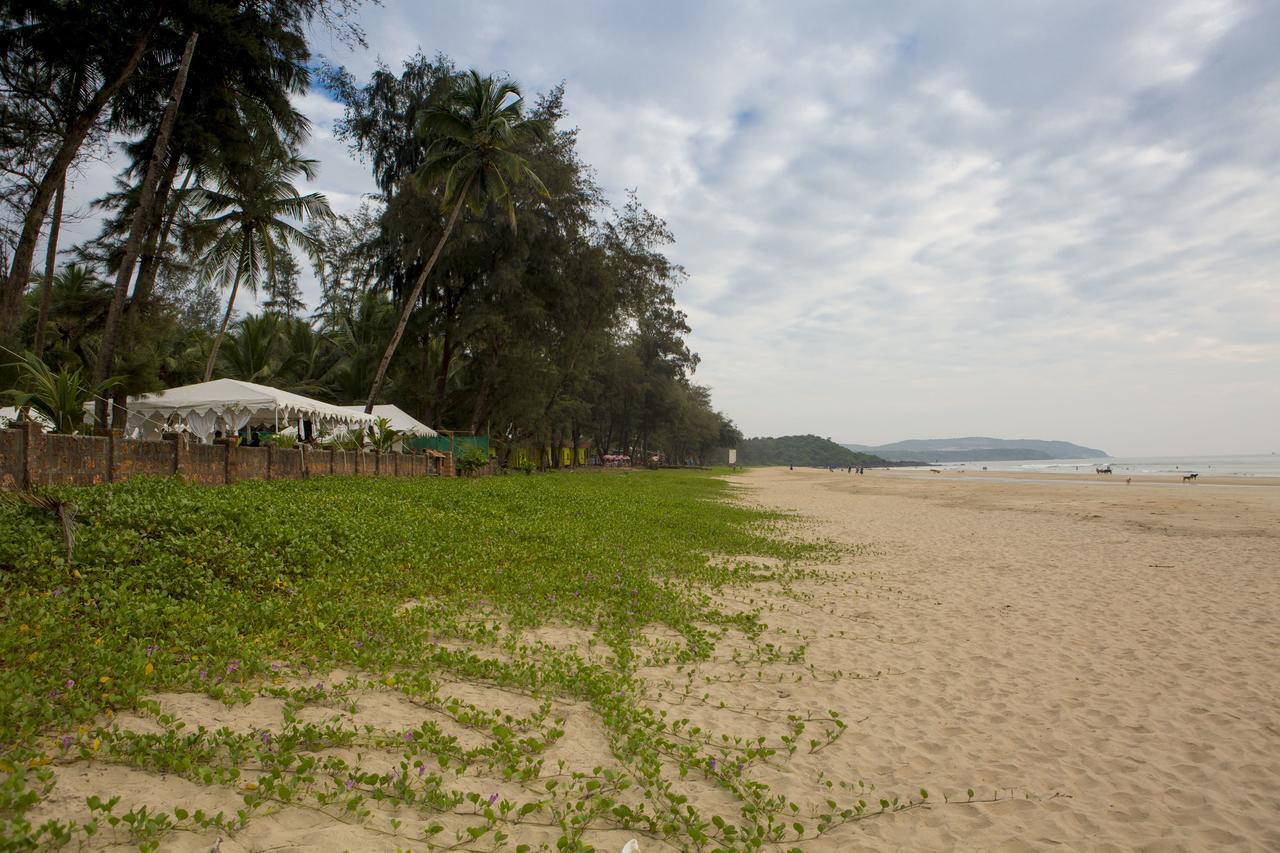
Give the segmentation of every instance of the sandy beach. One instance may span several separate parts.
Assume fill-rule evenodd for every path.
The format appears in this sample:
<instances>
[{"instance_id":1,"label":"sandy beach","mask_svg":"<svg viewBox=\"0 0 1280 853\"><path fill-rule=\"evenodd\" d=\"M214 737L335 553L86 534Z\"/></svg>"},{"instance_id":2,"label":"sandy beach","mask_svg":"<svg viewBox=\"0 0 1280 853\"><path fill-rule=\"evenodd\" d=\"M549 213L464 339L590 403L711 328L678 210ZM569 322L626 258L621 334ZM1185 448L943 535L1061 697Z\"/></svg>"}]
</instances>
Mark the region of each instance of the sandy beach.
<instances>
[{"instance_id":1,"label":"sandy beach","mask_svg":"<svg viewBox=\"0 0 1280 853\"><path fill-rule=\"evenodd\" d=\"M795 754L752 764L750 776L805 807L796 817L813 825L809 808L834 795L844 802L929 794L928 805L846 824L799 845L806 850L1280 850L1280 486L1149 482L1082 477L945 476L905 470L852 473L772 468L734 476L738 500L791 513L790 535L839 542L841 556L784 587L767 583L717 593L724 607L759 612L768 629L756 642L731 631L718 637L710 659L690 664L671 658L680 636L650 625L635 636L644 705L713 734L784 745L794 719L810 721ZM350 747L318 754L364 772L386 773L401 765L402 733L430 720L465 746L484 745L479 732L455 719L454 703L530 716L546 698L565 735L546 755L548 772L595 774L617 764L601 719L588 705L557 695L539 698L464 679L439 683L437 702L412 700L378 673L335 671L271 679L245 704L225 704L198 693L156 693L149 711L125 711L99 725L156 735L175 724L274 737L291 725L289 707L271 690L322 680L328 693L295 710L298 724L335 725L359 735ZM371 850L420 849L423 816L370 803L373 815L360 820L300 803L268 809L239 831L183 831L162 838L164 850ZM122 808L237 810L248 780L261 780L262 769L249 766L238 783L213 786L114 762L63 760L53 767L57 783L32 818L80 819L87 796L118 793ZM508 660L515 649L536 659L552 651L600 661L605 651L583 627L550 624L464 645L480 657ZM686 774L669 768L701 812L734 818L743 806L700 769ZM449 788L516 799L536 791L478 767L449 777ZM513 842L554 849L558 830L536 819L508 826ZM635 832L601 826L584 837L601 851L618 851ZM849 725L840 738L821 744L831 710ZM641 853L686 847L641 835ZM114 831L90 846L131 846L127 835ZM449 832L467 825L465 811L439 816Z\"/></svg>"},{"instance_id":2,"label":"sandy beach","mask_svg":"<svg viewBox=\"0 0 1280 853\"><path fill-rule=\"evenodd\" d=\"M862 823L821 844L823 849L1000 849L1187 850L1280 848L1280 509L1280 488L1268 483L1126 482L1089 475L1046 479L974 474L949 476L903 471L856 473L759 469L737 478L753 502L799 512L812 520L811 534L872 548L845 566L849 583L824 595L817 614L797 608L767 617L775 628L811 631L815 623L857 631L857 638L815 638L807 647L811 662L847 661L849 668L894 673L835 685L823 700L858 720L855 733L832 746L840 763L889 790L931 789L933 799L1002 796L1003 801L980 805L947 805Z\"/></svg>"}]
</instances>

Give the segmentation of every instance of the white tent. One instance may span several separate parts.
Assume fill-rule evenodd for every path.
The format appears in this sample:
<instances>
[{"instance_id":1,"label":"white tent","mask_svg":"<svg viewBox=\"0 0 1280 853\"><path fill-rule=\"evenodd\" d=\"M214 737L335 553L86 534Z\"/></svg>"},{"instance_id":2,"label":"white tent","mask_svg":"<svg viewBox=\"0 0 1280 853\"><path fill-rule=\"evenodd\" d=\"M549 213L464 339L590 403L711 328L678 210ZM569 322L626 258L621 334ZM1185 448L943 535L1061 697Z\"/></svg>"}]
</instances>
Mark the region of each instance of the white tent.
<instances>
[{"instance_id":1,"label":"white tent","mask_svg":"<svg viewBox=\"0 0 1280 853\"><path fill-rule=\"evenodd\" d=\"M174 388L129 399L129 433L147 436L163 431L173 418L180 421L187 431L206 443L217 429L230 436L250 424L270 424L278 430L296 426L303 420L310 421L318 431L326 432L338 428L357 428L373 423L373 417L282 390L244 381L224 378L208 382Z\"/></svg>"},{"instance_id":2,"label":"white tent","mask_svg":"<svg viewBox=\"0 0 1280 853\"><path fill-rule=\"evenodd\" d=\"M415 436L436 437L439 433L409 415L397 406L390 404L384 405L374 405L372 413L373 418L387 418L392 428L403 433L407 433ZM364 409L362 405L340 407L350 411L363 413Z\"/></svg>"}]
</instances>

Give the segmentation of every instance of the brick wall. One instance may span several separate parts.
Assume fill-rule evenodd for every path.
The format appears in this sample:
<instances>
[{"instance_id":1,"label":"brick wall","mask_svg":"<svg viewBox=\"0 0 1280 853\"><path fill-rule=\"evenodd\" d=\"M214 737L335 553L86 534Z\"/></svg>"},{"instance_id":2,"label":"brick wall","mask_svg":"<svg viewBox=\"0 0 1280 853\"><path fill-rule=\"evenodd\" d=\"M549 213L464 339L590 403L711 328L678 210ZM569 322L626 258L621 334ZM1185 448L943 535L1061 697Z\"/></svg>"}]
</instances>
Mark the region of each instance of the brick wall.
<instances>
[{"instance_id":1,"label":"brick wall","mask_svg":"<svg viewBox=\"0 0 1280 853\"><path fill-rule=\"evenodd\" d=\"M126 439L118 432L105 436L77 436L43 433L32 424L16 428L0 429L0 491L59 484L72 485L91 485L143 476L181 476L186 482L215 485L250 479L298 479L308 476L346 475L419 476L454 473L451 455L438 462L425 456L334 451L190 444L181 440L145 441Z\"/></svg>"}]
</instances>

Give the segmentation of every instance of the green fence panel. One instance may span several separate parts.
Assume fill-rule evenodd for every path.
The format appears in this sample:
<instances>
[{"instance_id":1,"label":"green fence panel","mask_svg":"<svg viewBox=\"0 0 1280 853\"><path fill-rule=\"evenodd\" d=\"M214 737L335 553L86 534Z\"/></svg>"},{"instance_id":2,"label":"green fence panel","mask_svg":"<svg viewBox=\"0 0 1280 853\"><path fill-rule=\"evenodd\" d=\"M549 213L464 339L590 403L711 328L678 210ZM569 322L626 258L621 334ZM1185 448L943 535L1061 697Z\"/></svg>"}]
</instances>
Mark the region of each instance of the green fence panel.
<instances>
[{"instance_id":1,"label":"green fence panel","mask_svg":"<svg viewBox=\"0 0 1280 853\"><path fill-rule=\"evenodd\" d=\"M441 435L434 437L416 437L410 441L410 445L416 450L427 449L442 452L453 452L456 457L466 454L473 448L478 449L487 459L489 455L489 436L456 436L451 439L449 436Z\"/></svg>"}]
</instances>

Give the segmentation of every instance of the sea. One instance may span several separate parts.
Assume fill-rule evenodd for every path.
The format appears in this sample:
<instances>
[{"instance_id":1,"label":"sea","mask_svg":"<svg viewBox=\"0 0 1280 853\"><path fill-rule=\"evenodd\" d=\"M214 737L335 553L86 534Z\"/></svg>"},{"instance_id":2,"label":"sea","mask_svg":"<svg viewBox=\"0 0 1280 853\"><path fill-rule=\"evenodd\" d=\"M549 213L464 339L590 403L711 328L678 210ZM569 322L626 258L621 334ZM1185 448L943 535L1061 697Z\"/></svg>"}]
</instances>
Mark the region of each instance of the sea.
<instances>
[{"instance_id":1,"label":"sea","mask_svg":"<svg viewBox=\"0 0 1280 853\"><path fill-rule=\"evenodd\" d=\"M1100 467L1110 465L1114 474L1177 474L1198 473L1204 476L1259 477L1280 477L1280 453L1254 455L1194 456L1180 457L1176 456L1022 461L978 461L932 464L928 466L949 471L980 470L1031 473L1089 473Z\"/></svg>"}]
</instances>

